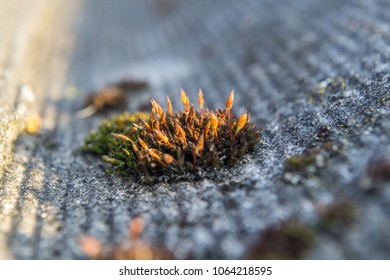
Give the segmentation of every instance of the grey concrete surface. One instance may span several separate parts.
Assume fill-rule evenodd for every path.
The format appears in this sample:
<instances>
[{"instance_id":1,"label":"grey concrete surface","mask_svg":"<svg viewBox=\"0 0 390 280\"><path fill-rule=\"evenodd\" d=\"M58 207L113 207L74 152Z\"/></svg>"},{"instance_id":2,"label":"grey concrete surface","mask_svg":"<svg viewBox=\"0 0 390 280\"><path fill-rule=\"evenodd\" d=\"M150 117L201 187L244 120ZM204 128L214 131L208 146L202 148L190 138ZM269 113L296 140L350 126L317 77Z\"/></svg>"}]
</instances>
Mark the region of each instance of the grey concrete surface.
<instances>
[{"instance_id":1,"label":"grey concrete surface","mask_svg":"<svg viewBox=\"0 0 390 280\"><path fill-rule=\"evenodd\" d=\"M36 40L35 52L46 48L46 54L41 56L43 65L26 80L18 75L19 83L30 85L38 99L35 105L44 120L40 135L20 135L0 179L0 248L2 257L21 259L80 259L87 258L78 245L83 235L91 235L107 245L121 242L127 238L129 224L134 216L141 216L145 223L143 238L149 243L167 248L179 259L235 259L246 258L248 251L268 227L293 219L315 231L315 244L300 257L310 259L388 259L390 255L390 196L389 181L374 181L366 172L378 159L390 159L390 124L389 120L390 78L390 4L386 1L161 1L124 1L85 0L56 5L44 16L50 18L65 6L67 13L55 21L42 22L41 40ZM264 128L263 138L253 154L244 157L237 166L216 171L206 179L197 181L185 180L172 184L142 185L131 178L105 174L106 165L94 157L80 152L80 147L89 130L97 127L102 120L115 112L78 120L75 112L80 109L86 93L126 77L148 80L150 88L129 97L128 110L135 111L152 97L165 105L165 96L170 95L176 109L180 103L179 90L183 87L194 101L199 87L204 90L206 107L222 107L231 89L235 90L235 111L240 114L246 110L252 113L252 121ZM341 200L348 201L356 208L356 221L331 232L316 227L321 221L317 209ZM313 166L304 171L286 173L283 168L287 159L331 140L338 150L331 152L322 149ZM327 127L331 132L328 140L316 138L320 127ZM1 140L2 145L12 143L9 137ZM0 101L8 99L3 93Z\"/></svg>"}]
</instances>

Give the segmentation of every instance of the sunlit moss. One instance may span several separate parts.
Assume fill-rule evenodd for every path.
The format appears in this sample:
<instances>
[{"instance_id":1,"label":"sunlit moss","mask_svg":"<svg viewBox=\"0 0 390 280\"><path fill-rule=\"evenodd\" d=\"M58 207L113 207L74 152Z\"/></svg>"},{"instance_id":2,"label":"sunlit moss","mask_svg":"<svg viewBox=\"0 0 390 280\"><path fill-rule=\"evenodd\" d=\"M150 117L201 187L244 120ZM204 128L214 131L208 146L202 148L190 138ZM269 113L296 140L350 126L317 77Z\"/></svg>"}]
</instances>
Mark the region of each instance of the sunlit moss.
<instances>
[{"instance_id":1,"label":"sunlit moss","mask_svg":"<svg viewBox=\"0 0 390 280\"><path fill-rule=\"evenodd\" d=\"M103 123L96 132L92 132L85 141L84 150L102 155L102 159L114 166L114 169L124 174L131 174L140 176L184 174L186 172L193 172L201 168L232 164L243 155L253 150L261 138L261 129L250 122L250 113L245 113L238 117L231 115L234 97L233 91L226 101L225 109L211 110L203 108L203 94L201 89L198 94L199 110L191 103L185 92L181 90L181 100L184 106L184 110L177 112L173 112L171 100L167 97L168 107L165 111L156 101L152 100L152 108L150 116L125 114Z\"/></svg>"}]
</instances>

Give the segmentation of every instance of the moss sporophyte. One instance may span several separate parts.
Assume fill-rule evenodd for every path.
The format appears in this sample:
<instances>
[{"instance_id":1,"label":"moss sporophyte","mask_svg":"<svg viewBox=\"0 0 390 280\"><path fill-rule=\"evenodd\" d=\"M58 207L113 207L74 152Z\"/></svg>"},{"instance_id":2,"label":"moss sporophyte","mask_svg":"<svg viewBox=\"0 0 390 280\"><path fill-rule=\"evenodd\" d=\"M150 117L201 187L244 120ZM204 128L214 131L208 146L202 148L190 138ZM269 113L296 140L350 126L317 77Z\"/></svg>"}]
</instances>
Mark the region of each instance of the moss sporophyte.
<instances>
[{"instance_id":1,"label":"moss sporophyte","mask_svg":"<svg viewBox=\"0 0 390 280\"><path fill-rule=\"evenodd\" d=\"M104 121L96 131L90 133L85 140L83 150L102 156L103 160L113 165L115 170L123 174L130 174L138 176L150 176L183 174L211 167L217 167L234 163L243 155L253 150L261 138L261 129L250 122L250 113L245 113L238 117L231 115L234 97L233 90L228 98L224 109L211 110L203 108L204 101L202 90L199 90L198 97L199 110L192 104L183 89L180 96L185 109L177 113L173 112L171 100L167 97L168 108L165 112L156 101L151 100L152 106L150 115L143 113L137 113L133 114L125 113L110 120Z\"/></svg>"}]
</instances>

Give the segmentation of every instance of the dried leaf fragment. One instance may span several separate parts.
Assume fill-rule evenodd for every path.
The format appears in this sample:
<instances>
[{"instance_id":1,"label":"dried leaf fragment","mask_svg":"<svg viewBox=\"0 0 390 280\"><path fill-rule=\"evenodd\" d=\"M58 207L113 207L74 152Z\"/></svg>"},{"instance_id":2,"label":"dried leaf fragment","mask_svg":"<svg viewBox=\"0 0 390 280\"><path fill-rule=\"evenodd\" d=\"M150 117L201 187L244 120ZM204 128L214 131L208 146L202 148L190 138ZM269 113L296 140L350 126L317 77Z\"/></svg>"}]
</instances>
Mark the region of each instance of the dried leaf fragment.
<instances>
[{"instance_id":1,"label":"dried leaf fragment","mask_svg":"<svg viewBox=\"0 0 390 280\"><path fill-rule=\"evenodd\" d=\"M127 93L136 91L147 87L147 83L145 81L129 79L126 79L110 85L100 90L92 92L89 94L85 101L85 108L77 112L77 116L80 118L85 118L90 116L98 112L108 109L113 109L123 107L126 103L127 99L129 96Z\"/></svg>"}]
</instances>

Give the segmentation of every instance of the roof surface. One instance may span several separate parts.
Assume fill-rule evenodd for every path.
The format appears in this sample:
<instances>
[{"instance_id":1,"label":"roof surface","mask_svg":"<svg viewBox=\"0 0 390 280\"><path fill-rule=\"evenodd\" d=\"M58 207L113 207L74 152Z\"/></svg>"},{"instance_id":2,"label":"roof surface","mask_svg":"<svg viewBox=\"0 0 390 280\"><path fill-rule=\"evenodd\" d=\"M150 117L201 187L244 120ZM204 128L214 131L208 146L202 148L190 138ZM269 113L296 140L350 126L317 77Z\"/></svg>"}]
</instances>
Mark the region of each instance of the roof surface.
<instances>
[{"instance_id":1,"label":"roof surface","mask_svg":"<svg viewBox=\"0 0 390 280\"><path fill-rule=\"evenodd\" d=\"M0 47L4 50L0 66L2 75L0 120L2 168L0 182L0 256L4 258L29 259L78 259L87 257L80 247L81 237L89 235L108 245L127 240L129 225L134 217L141 216L145 225L142 237L148 243L168 249L179 259L247 259L253 248L281 223L297 223L313 233L315 241L301 254L291 256L310 259L390 259L390 192L388 176L379 176L374 172L390 161L390 26L388 1L175 1L171 0L149 1L41 1L24 6L17 2L4 4L5 27L16 26L13 33L8 29ZM235 89L235 113L251 112L251 120L263 128L263 138L254 153L246 156L235 166L215 171L206 179L144 185L129 177L105 173L106 165L97 158L80 152L84 137L104 119L119 112L112 112L79 119L75 113L83 107L83 98L89 92L128 77L148 81L149 88L130 96L127 106L130 111L137 111L152 98L166 106L165 98L169 94L176 110L180 109L180 88L184 89L192 100L196 100L198 88L203 88L206 108L222 108L230 90ZM22 119L33 110L42 116L42 131L37 135L22 135L12 144L22 127ZM294 169L284 167L295 154L311 158L310 164ZM30 88L35 97L34 102L25 101L19 88L22 84ZM326 214L335 209L336 225L329 226ZM339 214L349 210L354 213L352 219ZM336 205L349 205L339 211Z\"/></svg>"}]
</instances>

